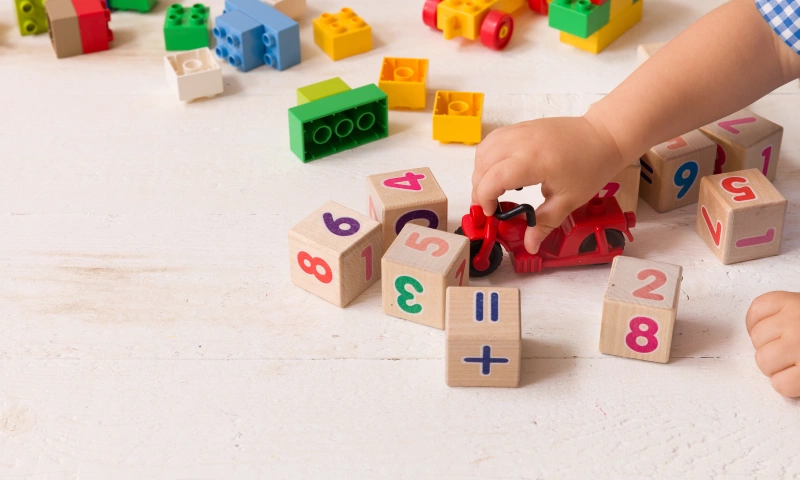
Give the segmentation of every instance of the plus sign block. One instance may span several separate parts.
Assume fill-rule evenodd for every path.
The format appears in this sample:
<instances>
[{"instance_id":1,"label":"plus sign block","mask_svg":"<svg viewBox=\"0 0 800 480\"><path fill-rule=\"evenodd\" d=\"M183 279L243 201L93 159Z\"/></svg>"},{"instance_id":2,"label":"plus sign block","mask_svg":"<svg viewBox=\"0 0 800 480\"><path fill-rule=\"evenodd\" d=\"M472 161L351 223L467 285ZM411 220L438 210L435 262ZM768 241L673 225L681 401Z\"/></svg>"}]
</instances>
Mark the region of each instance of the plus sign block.
<instances>
[{"instance_id":1,"label":"plus sign block","mask_svg":"<svg viewBox=\"0 0 800 480\"><path fill-rule=\"evenodd\" d=\"M600 343L600 352L613 355L661 363L665 363L669 360L682 276L682 266L637 259L624 256L619 256L614 259L603 307Z\"/></svg>"},{"instance_id":2,"label":"plus sign block","mask_svg":"<svg viewBox=\"0 0 800 480\"><path fill-rule=\"evenodd\" d=\"M447 289L446 306L446 384L452 387L518 387L520 380L521 348L521 323L519 290L515 288L471 287L452 287Z\"/></svg>"},{"instance_id":3,"label":"plus sign block","mask_svg":"<svg viewBox=\"0 0 800 480\"><path fill-rule=\"evenodd\" d=\"M777 169L783 131L782 127L745 109L700 128L700 130L717 144L717 155L714 173L718 174L756 168L762 172L770 181L774 180Z\"/></svg>"},{"instance_id":4,"label":"plus sign block","mask_svg":"<svg viewBox=\"0 0 800 480\"><path fill-rule=\"evenodd\" d=\"M641 159L641 180L638 194L658 212L665 212L698 202L701 178L713 174L717 146L697 129L651 148Z\"/></svg>"},{"instance_id":5,"label":"plus sign block","mask_svg":"<svg viewBox=\"0 0 800 480\"><path fill-rule=\"evenodd\" d=\"M757 168L743 171L727 173L705 177L701 180L696 227L697 232L722 263L726 265L780 254L783 225L788 202Z\"/></svg>"},{"instance_id":6,"label":"plus sign block","mask_svg":"<svg viewBox=\"0 0 800 480\"><path fill-rule=\"evenodd\" d=\"M599 192L594 196L601 198L608 196L612 196L616 197L622 211L626 212L630 211L636 213L638 204L639 190L640 166L639 161L626 167L620 172Z\"/></svg>"},{"instance_id":7,"label":"plus sign block","mask_svg":"<svg viewBox=\"0 0 800 480\"><path fill-rule=\"evenodd\" d=\"M383 273L382 286L383 311L387 314L439 329L445 329L445 296L447 287L469 285L469 243L466 237L407 223L383 257L381 269Z\"/></svg>"},{"instance_id":8,"label":"plus sign block","mask_svg":"<svg viewBox=\"0 0 800 480\"><path fill-rule=\"evenodd\" d=\"M339 307L344 307L376 281L381 275L381 265L380 261L382 253L380 225L367 217L333 202L328 202L289 230L289 256L291 281L296 285Z\"/></svg>"},{"instance_id":9,"label":"plus sign block","mask_svg":"<svg viewBox=\"0 0 800 480\"><path fill-rule=\"evenodd\" d=\"M418 168L374 175L367 177L367 209L369 216L382 224L384 252L386 251L407 223L415 223L434 229L447 230L447 198L434 177L429 168Z\"/></svg>"}]
</instances>

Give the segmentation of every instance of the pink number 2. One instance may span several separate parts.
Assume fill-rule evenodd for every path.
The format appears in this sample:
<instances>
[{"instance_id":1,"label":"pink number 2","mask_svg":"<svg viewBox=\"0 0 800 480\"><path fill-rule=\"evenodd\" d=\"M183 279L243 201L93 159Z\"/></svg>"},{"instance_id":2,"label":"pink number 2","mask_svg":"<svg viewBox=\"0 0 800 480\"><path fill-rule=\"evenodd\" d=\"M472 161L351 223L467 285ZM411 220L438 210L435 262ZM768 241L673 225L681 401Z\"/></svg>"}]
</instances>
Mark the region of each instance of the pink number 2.
<instances>
[{"instance_id":1,"label":"pink number 2","mask_svg":"<svg viewBox=\"0 0 800 480\"><path fill-rule=\"evenodd\" d=\"M609 182L597 195L596 193L595 198L601 198L615 196L617 192L618 192L620 188L620 184L616 182Z\"/></svg>"},{"instance_id":2,"label":"pink number 2","mask_svg":"<svg viewBox=\"0 0 800 480\"><path fill-rule=\"evenodd\" d=\"M373 270L372 266L373 262L372 253L372 245L368 245L361 251L361 257L365 259L365 281L370 281L373 274Z\"/></svg>"},{"instance_id":3,"label":"pink number 2","mask_svg":"<svg viewBox=\"0 0 800 480\"><path fill-rule=\"evenodd\" d=\"M768 146L762 150L761 155L764 160L762 172L764 176L768 176L767 175L769 168L772 146Z\"/></svg>"},{"instance_id":4,"label":"pink number 2","mask_svg":"<svg viewBox=\"0 0 800 480\"><path fill-rule=\"evenodd\" d=\"M663 295L652 292L667 283L667 277L665 273L656 269L644 269L636 276L640 280L645 280L650 277L654 277L654 280L650 283L632 292L633 297L657 301L663 301L664 299Z\"/></svg>"}]
</instances>

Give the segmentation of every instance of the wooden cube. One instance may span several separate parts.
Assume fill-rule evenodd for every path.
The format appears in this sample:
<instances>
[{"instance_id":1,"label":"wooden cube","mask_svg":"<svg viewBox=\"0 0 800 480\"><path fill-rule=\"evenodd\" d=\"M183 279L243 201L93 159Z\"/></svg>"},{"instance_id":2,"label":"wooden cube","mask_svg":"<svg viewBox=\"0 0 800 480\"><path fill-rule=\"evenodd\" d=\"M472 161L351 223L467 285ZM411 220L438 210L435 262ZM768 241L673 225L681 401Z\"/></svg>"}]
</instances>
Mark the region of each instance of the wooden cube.
<instances>
[{"instance_id":1,"label":"wooden cube","mask_svg":"<svg viewBox=\"0 0 800 480\"><path fill-rule=\"evenodd\" d=\"M703 127L700 130L718 145L714 174L733 172L754 168L761 171L770 181L774 180L778 165L780 149L783 131L782 127L745 109Z\"/></svg>"},{"instance_id":2,"label":"wooden cube","mask_svg":"<svg viewBox=\"0 0 800 480\"><path fill-rule=\"evenodd\" d=\"M661 363L665 363L669 360L682 276L682 267L680 266L622 256L617 256L613 262L610 277L604 300L600 340L600 352L607 354Z\"/></svg>"},{"instance_id":3,"label":"wooden cube","mask_svg":"<svg viewBox=\"0 0 800 480\"><path fill-rule=\"evenodd\" d=\"M447 289L446 342L446 384L452 387L474 386L479 387L518 387L520 380L521 348L521 323L519 290L515 288L471 287L452 287Z\"/></svg>"},{"instance_id":4,"label":"wooden cube","mask_svg":"<svg viewBox=\"0 0 800 480\"><path fill-rule=\"evenodd\" d=\"M698 130L694 130L650 149L641 159L641 177L639 195L658 212L665 212L697 202L699 194L701 178L713 174L716 155L716 145Z\"/></svg>"},{"instance_id":5,"label":"wooden cube","mask_svg":"<svg viewBox=\"0 0 800 480\"><path fill-rule=\"evenodd\" d=\"M640 169L639 161L626 167L613 178L595 197L601 198L610 195L616 197L623 212L631 211L636 213L638 204Z\"/></svg>"},{"instance_id":6,"label":"wooden cube","mask_svg":"<svg viewBox=\"0 0 800 480\"><path fill-rule=\"evenodd\" d=\"M709 247L724 265L776 255L780 253L783 225L788 202L757 168L706 177L701 180L696 229Z\"/></svg>"},{"instance_id":7,"label":"wooden cube","mask_svg":"<svg viewBox=\"0 0 800 480\"><path fill-rule=\"evenodd\" d=\"M447 198L428 167L412 169L374 175L367 177L367 205L369 216L383 224L383 244L385 252L407 223L414 223L434 229L447 230Z\"/></svg>"},{"instance_id":8,"label":"wooden cube","mask_svg":"<svg viewBox=\"0 0 800 480\"><path fill-rule=\"evenodd\" d=\"M339 307L345 306L380 278L381 272L382 241L380 224L365 216L331 201L329 201L289 230L289 255L291 280L296 285Z\"/></svg>"},{"instance_id":9,"label":"wooden cube","mask_svg":"<svg viewBox=\"0 0 800 480\"><path fill-rule=\"evenodd\" d=\"M637 49L637 60L638 66L642 64L656 53L660 49L668 43L666 42L661 42L649 44L639 45Z\"/></svg>"},{"instance_id":10,"label":"wooden cube","mask_svg":"<svg viewBox=\"0 0 800 480\"><path fill-rule=\"evenodd\" d=\"M445 296L447 287L469 285L469 243L466 237L408 223L383 257L382 262L383 278L382 283L383 313L444 330L445 314Z\"/></svg>"}]
</instances>

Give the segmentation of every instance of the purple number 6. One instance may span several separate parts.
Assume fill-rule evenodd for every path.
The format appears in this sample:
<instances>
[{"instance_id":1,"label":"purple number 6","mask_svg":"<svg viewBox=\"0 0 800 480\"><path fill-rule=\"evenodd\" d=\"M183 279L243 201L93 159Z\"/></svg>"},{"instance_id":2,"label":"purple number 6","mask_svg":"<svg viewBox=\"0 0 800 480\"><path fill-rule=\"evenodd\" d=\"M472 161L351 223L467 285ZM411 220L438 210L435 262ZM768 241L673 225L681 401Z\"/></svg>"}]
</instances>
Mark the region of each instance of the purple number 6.
<instances>
[{"instance_id":1,"label":"purple number 6","mask_svg":"<svg viewBox=\"0 0 800 480\"><path fill-rule=\"evenodd\" d=\"M334 220L332 213L327 212L323 214L323 220L329 231L338 236L349 236L358 232L360 228L360 223L356 220L350 217L342 217ZM343 228L342 225L347 225L347 228Z\"/></svg>"}]
</instances>

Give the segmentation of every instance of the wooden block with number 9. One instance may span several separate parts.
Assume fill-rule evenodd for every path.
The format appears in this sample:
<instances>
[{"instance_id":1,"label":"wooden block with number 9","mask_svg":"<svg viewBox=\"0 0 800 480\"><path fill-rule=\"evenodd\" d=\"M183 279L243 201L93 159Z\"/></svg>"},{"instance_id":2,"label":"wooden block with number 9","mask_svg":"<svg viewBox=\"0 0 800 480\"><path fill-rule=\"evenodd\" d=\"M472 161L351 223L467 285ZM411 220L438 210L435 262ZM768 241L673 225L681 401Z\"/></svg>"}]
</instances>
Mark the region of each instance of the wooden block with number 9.
<instances>
[{"instance_id":1,"label":"wooden block with number 9","mask_svg":"<svg viewBox=\"0 0 800 480\"><path fill-rule=\"evenodd\" d=\"M380 224L369 218L334 202L329 201L289 230L289 255L291 280L296 285L339 307L344 307L381 277L382 238Z\"/></svg>"},{"instance_id":2,"label":"wooden block with number 9","mask_svg":"<svg viewBox=\"0 0 800 480\"><path fill-rule=\"evenodd\" d=\"M429 168L417 168L367 176L367 210L370 217L382 223L383 229L383 245L386 252L406 223L414 223L434 229L447 230L447 199Z\"/></svg>"},{"instance_id":3,"label":"wooden block with number 9","mask_svg":"<svg viewBox=\"0 0 800 480\"><path fill-rule=\"evenodd\" d=\"M409 223L403 229L382 259L382 300L384 313L440 329L444 329L445 313L445 299L447 287L454 286L466 286L469 282L469 242L464 236L448 233Z\"/></svg>"},{"instance_id":4,"label":"wooden block with number 9","mask_svg":"<svg viewBox=\"0 0 800 480\"><path fill-rule=\"evenodd\" d=\"M677 312L682 272L681 266L621 256L617 256L613 262L610 277L604 300L600 340L600 352L607 354L662 363L669 361L674 325Z\"/></svg>"}]
</instances>

